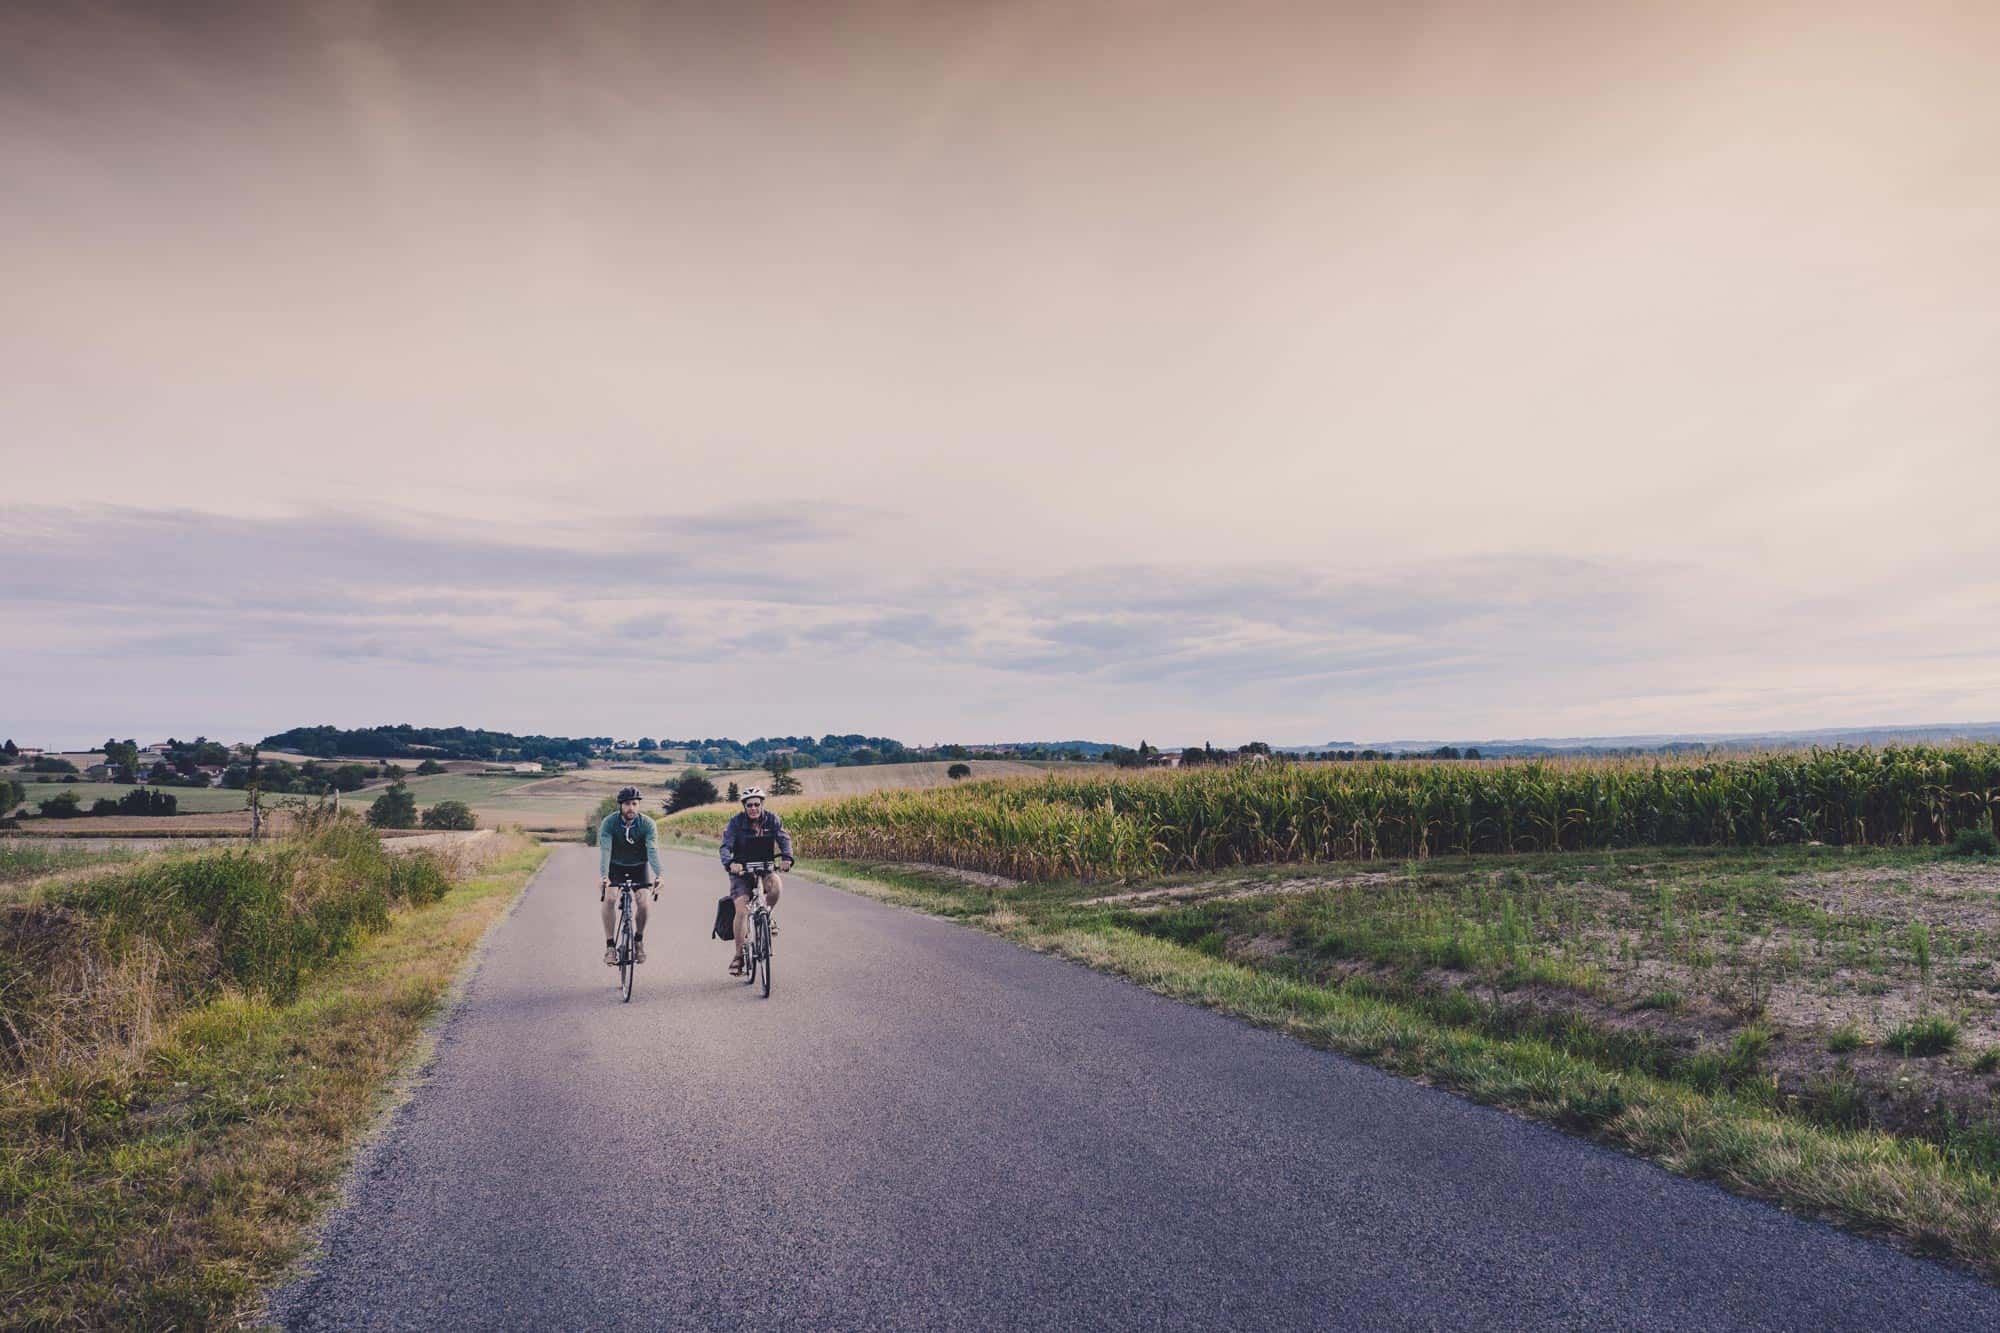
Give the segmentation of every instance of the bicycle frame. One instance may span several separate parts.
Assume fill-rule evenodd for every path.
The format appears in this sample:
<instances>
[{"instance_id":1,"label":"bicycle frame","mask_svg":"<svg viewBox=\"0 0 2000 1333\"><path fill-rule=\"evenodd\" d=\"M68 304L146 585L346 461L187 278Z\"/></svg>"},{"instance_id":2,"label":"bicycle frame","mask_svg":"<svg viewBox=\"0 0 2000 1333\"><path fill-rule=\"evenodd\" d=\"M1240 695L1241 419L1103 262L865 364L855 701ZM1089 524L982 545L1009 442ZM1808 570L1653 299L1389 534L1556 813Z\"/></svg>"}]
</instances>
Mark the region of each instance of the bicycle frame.
<instances>
[{"instance_id":1,"label":"bicycle frame","mask_svg":"<svg viewBox=\"0 0 2000 1333\"><path fill-rule=\"evenodd\" d=\"M770 908L764 896L764 881L766 876L777 872L773 862L743 862L745 876L752 884L748 912L749 935L740 944L744 955L751 965L744 971L744 984L755 984L760 968L763 976L763 992L767 998L771 988L772 925Z\"/></svg>"},{"instance_id":2,"label":"bicycle frame","mask_svg":"<svg viewBox=\"0 0 2000 1333\"><path fill-rule=\"evenodd\" d=\"M632 956L636 931L636 915L634 909L634 893L650 891L657 897L657 885L653 883L636 884L622 881L619 886L618 922L616 934L618 981L622 1002L629 1002L635 980L636 966Z\"/></svg>"}]
</instances>

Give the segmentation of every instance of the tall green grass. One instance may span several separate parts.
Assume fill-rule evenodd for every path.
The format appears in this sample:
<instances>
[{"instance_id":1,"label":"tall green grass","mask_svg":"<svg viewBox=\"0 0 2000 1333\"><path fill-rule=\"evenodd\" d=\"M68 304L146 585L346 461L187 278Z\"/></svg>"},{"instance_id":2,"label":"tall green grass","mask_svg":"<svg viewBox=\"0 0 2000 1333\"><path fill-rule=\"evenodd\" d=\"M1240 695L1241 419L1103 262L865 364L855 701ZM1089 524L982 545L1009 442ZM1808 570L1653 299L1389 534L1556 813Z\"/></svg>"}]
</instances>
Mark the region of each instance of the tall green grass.
<instances>
[{"instance_id":1,"label":"tall green grass","mask_svg":"<svg viewBox=\"0 0 2000 1333\"><path fill-rule=\"evenodd\" d=\"M1252 864L1343 859L1408 859L1440 854L1549 852L1657 845L1750 847L1787 843L1884 846L1946 843L1961 829L1981 826L2000 805L2000 744L1821 750L1686 762L1591 760L1476 765L1459 763L1281 764L1128 776L1054 776L1023 782L984 782L939 789L888 791L796 808L785 817L813 855L932 862L1031 879L1132 877Z\"/></svg>"},{"instance_id":2,"label":"tall green grass","mask_svg":"<svg viewBox=\"0 0 2000 1333\"><path fill-rule=\"evenodd\" d=\"M311 832L272 847L166 856L55 888L31 901L0 905L0 1076L85 1076L142 1046L165 1017L229 990L281 1002L296 994L302 978L386 925L393 905L435 902L451 885L447 865L433 854L389 855L375 832L352 817L327 821Z\"/></svg>"}]
</instances>

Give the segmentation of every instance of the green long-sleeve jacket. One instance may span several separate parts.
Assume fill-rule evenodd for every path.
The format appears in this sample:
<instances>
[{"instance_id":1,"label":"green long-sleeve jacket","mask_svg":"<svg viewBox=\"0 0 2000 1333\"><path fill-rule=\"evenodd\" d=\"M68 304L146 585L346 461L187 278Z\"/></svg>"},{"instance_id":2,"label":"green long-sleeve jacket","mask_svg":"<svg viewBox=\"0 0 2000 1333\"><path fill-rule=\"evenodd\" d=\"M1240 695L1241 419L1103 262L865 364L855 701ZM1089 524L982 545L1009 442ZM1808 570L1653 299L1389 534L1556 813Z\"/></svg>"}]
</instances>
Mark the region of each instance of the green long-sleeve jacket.
<instances>
[{"instance_id":1,"label":"green long-sleeve jacket","mask_svg":"<svg viewBox=\"0 0 2000 1333\"><path fill-rule=\"evenodd\" d=\"M615 810L603 819L598 829L598 844L600 852L600 878L607 878L613 865L629 870L649 865L655 882L660 878L661 868L657 840L657 828L653 819L643 813L638 814L628 825Z\"/></svg>"}]
</instances>

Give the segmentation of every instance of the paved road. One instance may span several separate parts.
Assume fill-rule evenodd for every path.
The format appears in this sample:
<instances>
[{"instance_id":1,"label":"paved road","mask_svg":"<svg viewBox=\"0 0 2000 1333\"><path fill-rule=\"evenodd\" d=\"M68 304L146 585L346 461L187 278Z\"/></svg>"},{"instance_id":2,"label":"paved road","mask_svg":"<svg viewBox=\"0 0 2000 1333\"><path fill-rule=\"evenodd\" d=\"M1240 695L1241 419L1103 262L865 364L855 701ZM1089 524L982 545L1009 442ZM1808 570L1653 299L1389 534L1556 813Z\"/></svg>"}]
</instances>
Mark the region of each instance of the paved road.
<instances>
[{"instance_id":1,"label":"paved road","mask_svg":"<svg viewBox=\"0 0 2000 1333\"><path fill-rule=\"evenodd\" d=\"M272 1310L287 1328L1174 1329L1181 1328L2000 1329L2000 1292L1961 1275L1071 965L956 927L795 879L781 909L777 986L767 1002L726 978L724 947L706 938L720 879L713 863L673 854L633 1003L617 1005L595 915L594 851L559 849L496 933L425 1081L360 1165L350 1199L330 1222L322 1271L277 1294Z\"/></svg>"}]
</instances>

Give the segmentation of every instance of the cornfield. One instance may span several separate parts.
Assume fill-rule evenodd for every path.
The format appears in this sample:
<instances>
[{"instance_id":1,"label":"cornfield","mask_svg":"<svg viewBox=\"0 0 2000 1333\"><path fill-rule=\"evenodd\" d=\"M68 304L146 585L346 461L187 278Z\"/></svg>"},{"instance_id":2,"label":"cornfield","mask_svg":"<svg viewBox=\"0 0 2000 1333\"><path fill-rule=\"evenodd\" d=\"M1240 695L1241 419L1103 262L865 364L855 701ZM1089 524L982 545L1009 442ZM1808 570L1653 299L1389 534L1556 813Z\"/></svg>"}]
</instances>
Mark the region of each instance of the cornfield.
<instances>
[{"instance_id":1,"label":"cornfield","mask_svg":"<svg viewBox=\"0 0 2000 1333\"><path fill-rule=\"evenodd\" d=\"M1594 760L1488 763L1281 764L1133 775L1059 776L915 791L889 791L795 808L786 819L811 855L931 862L1032 880L1122 878L1255 864L1488 853L1588 850L1648 845L1745 846L1816 842L1835 845L1911 845L1947 842L1958 829L1986 823L2000 804L2000 744L1772 753L1721 760Z\"/></svg>"}]
</instances>

